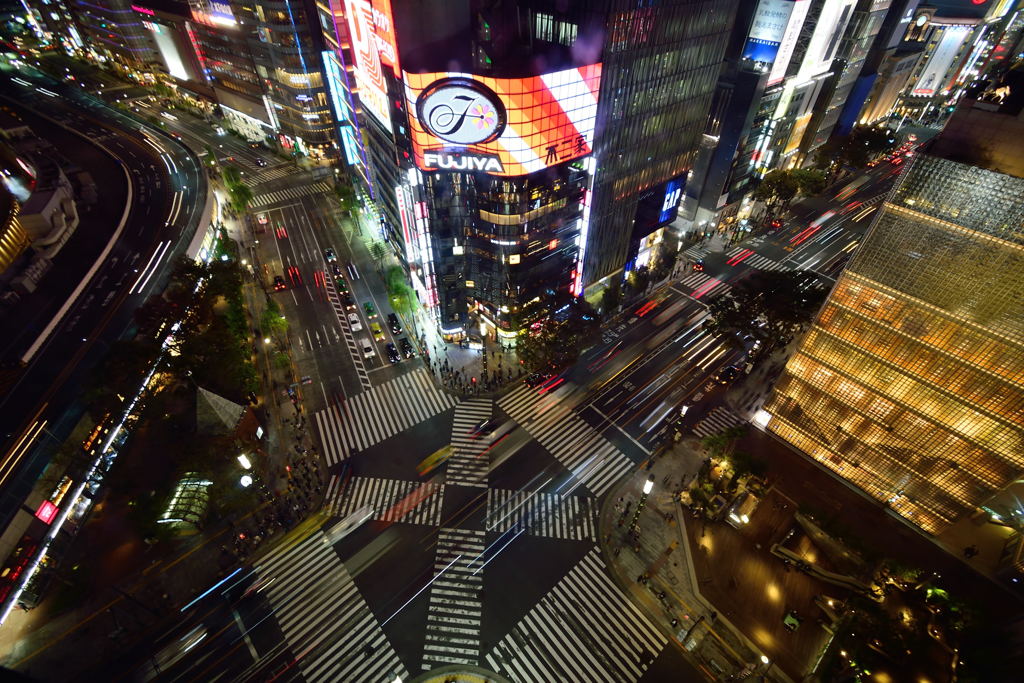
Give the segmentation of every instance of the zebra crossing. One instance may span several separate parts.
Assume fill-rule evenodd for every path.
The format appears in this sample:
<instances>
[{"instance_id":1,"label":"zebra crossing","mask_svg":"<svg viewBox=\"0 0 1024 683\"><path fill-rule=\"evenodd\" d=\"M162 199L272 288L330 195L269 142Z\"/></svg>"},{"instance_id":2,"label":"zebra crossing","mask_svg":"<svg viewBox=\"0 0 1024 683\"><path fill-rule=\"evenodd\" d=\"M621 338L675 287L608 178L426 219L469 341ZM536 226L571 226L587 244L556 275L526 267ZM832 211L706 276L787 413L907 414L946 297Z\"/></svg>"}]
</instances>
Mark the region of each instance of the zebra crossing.
<instances>
[{"instance_id":1,"label":"zebra crossing","mask_svg":"<svg viewBox=\"0 0 1024 683\"><path fill-rule=\"evenodd\" d=\"M554 681L637 681L660 652L668 640L608 577L604 563L595 549L588 553L484 658L492 670L516 682Z\"/></svg>"},{"instance_id":2,"label":"zebra crossing","mask_svg":"<svg viewBox=\"0 0 1024 683\"><path fill-rule=\"evenodd\" d=\"M524 523L527 533L566 540L597 541L597 510L596 499L591 496L562 496L556 493L547 493L518 490L488 489L486 528L493 531L504 532L516 525L520 521Z\"/></svg>"},{"instance_id":3,"label":"zebra crossing","mask_svg":"<svg viewBox=\"0 0 1024 683\"><path fill-rule=\"evenodd\" d=\"M680 280L679 284L691 291L676 290L681 293L692 298L697 299L704 297L712 298L712 297L724 294L731 290L731 286L716 278L709 276L702 272L694 272Z\"/></svg>"},{"instance_id":4,"label":"zebra crossing","mask_svg":"<svg viewBox=\"0 0 1024 683\"><path fill-rule=\"evenodd\" d=\"M707 248L697 245L689 247L682 253L685 258L695 262L701 260L707 256L710 252Z\"/></svg>"},{"instance_id":5,"label":"zebra crossing","mask_svg":"<svg viewBox=\"0 0 1024 683\"><path fill-rule=\"evenodd\" d=\"M254 176L253 180L253 184L259 184L267 182L300 172L290 163L283 163L263 170Z\"/></svg>"},{"instance_id":6,"label":"zebra crossing","mask_svg":"<svg viewBox=\"0 0 1024 683\"><path fill-rule=\"evenodd\" d=\"M729 428L744 425L748 423L733 412L726 408L720 406L715 408L693 426L692 431L696 436L702 438L722 432Z\"/></svg>"},{"instance_id":7,"label":"zebra crossing","mask_svg":"<svg viewBox=\"0 0 1024 683\"><path fill-rule=\"evenodd\" d=\"M323 181L315 183L302 185L259 194L254 197L252 204L252 208L258 208L299 198L307 195L331 192L331 185Z\"/></svg>"},{"instance_id":8,"label":"zebra crossing","mask_svg":"<svg viewBox=\"0 0 1024 683\"><path fill-rule=\"evenodd\" d=\"M408 673L342 562L320 531L294 546L278 548L260 562L257 568L261 576L272 578L263 592L273 609L273 613L306 681L385 681L400 676L404 679Z\"/></svg>"},{"instance_id":9,"label":"zebra crossing","mask_svg":"<svg viewBox=\"0 0 1024 683\"><path fill-rule=\"evenodd\" d=\"M327 493L326 508L334 516L344 518L365 506L371 506L374 510L373 519L392 523L399 522L437 526L441 523L443 496L443 484L432 481L421 482L369 477L353 477L343 491L336 483L337 477L332 477Z\"/></svg>"},{"instance_id":10,"label":"zebra crossing","mask_svg":"<svg viewBox=\"0 0 1024 683\"><path fill-rule=\"evenodd\" d=\"M491 443L485 438L472 438L472 431L479 423L490 418L493 411L493 400L485 398L473 398L461 402L455 407L451 437L452 452L447 461L446 483L480 487L487 487L486 480L489 468L489 458L482 455Z\"/></svg>"},{"instance_id":11,"label":"zebra crossing","mask_svg":"<svg viewBox=\"0 0 1024 683\"><path fill-rule=\"evenodd\" d=\"M569 408L560 407L555 399L549 397L548 405L537 408L545 396L524 385L519 385L516 389L505 396L499 402L500 407L582 482L597 496L601 495L623 475L633 467L632 461Z\"/></svg>"},{"instance_id":12,"label":"zebra crossing","mask_svg":"<svg viewBox=\"0 0 1024 683\"><path fill-rule=\"evenodd\" d=\"M364 450L455 406L456 400L436 386L427 370L418 368L410 372L341 401L315 413L313 422L318 433L324 455L329 466L345 460L355 451Z\"/></svg>"},{"instance_id":13,"label":"zebra crossing","mask_svg":"<svg viewBox=\"0 0 1024 683\"><path fill-rule=\"evenodd\" d=\"M477 665L479 661L482 606L482 590L483 574L475 563L485 549L485 535L483 531L455 529L440 529L436 547L434 574L429 600L422 661L423 671L450 664Z\"/></svg>"},{"instance_id":14,"label":"zebra crossing","mask_svg":"<svg viewBox=\"0 0 1024 683\"><path fill-rule=\"evenodd\" d=\"M781 271L790 270L790 268L778 262L756 253L752 250L738 245L726 254L728 264L733 266L741 264L760 270L775 271Z\"/></svg>"}]
</instances>

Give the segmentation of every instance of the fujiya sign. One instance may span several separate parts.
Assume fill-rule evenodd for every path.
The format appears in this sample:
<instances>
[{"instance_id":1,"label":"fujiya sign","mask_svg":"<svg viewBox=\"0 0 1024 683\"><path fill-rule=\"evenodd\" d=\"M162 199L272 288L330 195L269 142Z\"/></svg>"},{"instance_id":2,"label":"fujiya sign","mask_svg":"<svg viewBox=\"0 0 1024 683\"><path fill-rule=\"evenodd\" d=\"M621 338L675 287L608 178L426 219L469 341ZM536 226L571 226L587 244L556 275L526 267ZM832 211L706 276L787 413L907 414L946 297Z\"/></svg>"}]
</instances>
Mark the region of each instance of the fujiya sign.
<instances>
[{"instance_id":1,"label":"fujiya sign","mask_svg":"<svg viewBox=\"0 0 1024 683\"><path fill-rule=\"evenodd\" d=\"M423 156L425 166L429 169L457 171L478 171L502 173L504 169L498 157L493 155L455 154L438 151L426 151Z\"/></svg>"}]
</instances>

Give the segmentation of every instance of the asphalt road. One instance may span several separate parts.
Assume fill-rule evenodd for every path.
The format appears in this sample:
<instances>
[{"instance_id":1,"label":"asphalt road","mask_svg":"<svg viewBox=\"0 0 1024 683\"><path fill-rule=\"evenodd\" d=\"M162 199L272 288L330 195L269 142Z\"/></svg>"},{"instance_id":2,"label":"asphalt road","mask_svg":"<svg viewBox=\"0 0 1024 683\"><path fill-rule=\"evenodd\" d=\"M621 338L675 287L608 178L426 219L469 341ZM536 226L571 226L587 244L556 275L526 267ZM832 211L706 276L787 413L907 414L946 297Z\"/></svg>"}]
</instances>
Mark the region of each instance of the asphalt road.
<instances>
[{"instance_id":1,"label":"asphalt road","mask_svg":"<svg viewBox=\"0 0 1024 683\"><path fill-rule=\"evenodd\" d=\"M5 104L34 122L40 133L54 133L54 144L65 147L70 158L87 138L95 148L86 153L96 158L95 147L107 153L96 169L101 203L124 196L126 187L131 186L132 201L123 229L90 277L87 273L115 232L122 211L117 207L113 224L105 220L110 212L86 218L81 238L92 246L80 255L68 248L58 256L53 283L40 299L30 298L32 311L16 329L20 331L4 340L4 362L25 362L0 401L0 435L2 439L4 500L17 505L31 484L28 476L16 485L11 474L23 468L36 472L45 465L48 451L41 443L48 438L63 440L80 416L83 408L76 403L83 379L103 358L109 345L126 334L133 324L133 311L152 294L163 290L173 262L183 255L196 230L206 197L206 177L196 158L177 142L100 103L81 92L42 75L23 71L16 74L3 72ZM34 345L36 340L79 282L85 280L85 287L42 344ZM93 257L84 265L78 261L63 271L64 264L91 253ZM106 192L108 183L115 186L111 193Z\"/></svg>"},{"instance_id":2,"label":"asphalt road","mask_svg":"<svg viewBox=\"0 0 1024 683\"><path fill-rule=\"evenodd\" d=\"M564 374L533 390L520 384L498 399L456 400L433 388L411 381L425 372L416 360L391 369L373 358L361 358L369 387L355 368L361 353L349 347L330 295L312 274L327 268L322 249L331 245L343 266L352 259L365 275L349 281L364 329L363 301L372 300L380 313L382 288L359 252L327 221L329 208L310 196L268 207L268 228L256 246L265 278L278 274L289 280L287 290L274 293L292 323L291 337L316 384L307 397L332 477L325 512L332 522L255 562L262 589L248 598L255 606L236 610L246 631L252 629L253 650L219 660L234 675L259 671L314 680L383 680L454 662L479 664L516 680L589 680L607 676L625 680L704 680L609 580L596 547L597 505L615 482L647 458L683 405L690 406L683 423L691 427L717 406L722 388L710 380L722 367L738 361L744 352L700 329L707 303L758 268L809 268L829 279L853 250L869 223L867 210L891 183L891 168L879 168L850 193L841 185L825 198L804 203L801 216L771 236L706 256L704 273L685 273L675 285L608 326L604 341ZM185 678L209 678L211 654L201 648L181 660ZM439 468L419 474L425 458L452 443L452 453ZM340 521L367 516L344 536L332 526ZM216 628L230 632L226 608L221 604ZM488 419L495 431L477 437L474 427ZM232 653L242 652L244 639L235 637Z\"/></svg>"}]
</instances>

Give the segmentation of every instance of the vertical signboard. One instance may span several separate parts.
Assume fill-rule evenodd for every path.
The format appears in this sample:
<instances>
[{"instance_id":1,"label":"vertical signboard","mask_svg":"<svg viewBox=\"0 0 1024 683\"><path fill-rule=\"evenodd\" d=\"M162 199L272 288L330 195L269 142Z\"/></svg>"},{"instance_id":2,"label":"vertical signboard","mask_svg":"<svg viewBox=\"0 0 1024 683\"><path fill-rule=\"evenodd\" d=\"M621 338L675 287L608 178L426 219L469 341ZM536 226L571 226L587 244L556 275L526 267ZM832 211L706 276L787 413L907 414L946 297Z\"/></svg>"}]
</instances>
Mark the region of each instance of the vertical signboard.
<instances>
[{"instance_id":1,"label":"vertical signboard","mask_svg":"<svg viewBox=\"0 0 1024 683\"><path fill-rule=\"evenodd\" d=\"M346 0L346 11L354 61L354 71L356 80L358 97L363 106L388 132L392 131L390 112L390 106L387 95L387 85L384 77L379 47L380 41L375 31L374 16L374 8L369 0ZM392 49L393 59L397 60L397 50ZM393 40L390 44L393 49Z\"/></svg>"},{"instance_id":2,"label":"vertical signboard","mask_svg":"<svg viewBox=\"0 0 1024 683\"><path fill-rule=\"evenodd\" d=\"M804 22L811 4L810 0L795 0L792 4L792 8L787 19L785 30L780 40L780 44L777 48L767 82L768 86L775 85L784 79L798 40Z\"/></svg>"},{"instance_id":3,"label":"vertical signboard","mask_svg":"<svg viewBox=\"0 0 1024 683\"><path fill-rule=\"evenodd\" d=\"M757 7L747 39L744 45L743 58L765 64L773 64L775 60L791 16L797 3L793 0L761 0Z\"/></svg>"}]
</instances>

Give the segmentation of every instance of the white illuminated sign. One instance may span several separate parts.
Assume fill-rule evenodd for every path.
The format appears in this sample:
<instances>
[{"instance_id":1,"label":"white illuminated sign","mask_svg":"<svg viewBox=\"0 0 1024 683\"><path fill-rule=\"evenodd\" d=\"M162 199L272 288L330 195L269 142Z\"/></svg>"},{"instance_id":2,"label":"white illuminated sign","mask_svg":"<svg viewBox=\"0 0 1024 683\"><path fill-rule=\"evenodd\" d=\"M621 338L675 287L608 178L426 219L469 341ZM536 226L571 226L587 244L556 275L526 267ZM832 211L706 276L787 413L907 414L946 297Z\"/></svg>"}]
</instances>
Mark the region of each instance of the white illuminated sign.
<instances>
[{"instance_id":1,"label":"white illuminated sign","mask_svg":"<svg viewBox=\"0 0 1024 683\"><path fill-rule=\"evenodd\" d=\"M441 80L426 88L417 99L417 116L426 130L439 139L458 145L468 145L486 143L498 137L505 128L505 110L500 100L488 87L468 79L451 78Z\"/></svg>"},{"instance_id":2,"label":"white illuminated sign","mask_svg":"<svg viewBox=\"0 0 1024 683\"><path fill-rule=\"evenodd\" d=\"M424 165L429 169L460 171L480 171L500 173L504 170L500 161L496 156L464 154L451 154L443 152L424 152Z\"/></svg>"}]
</instances>

